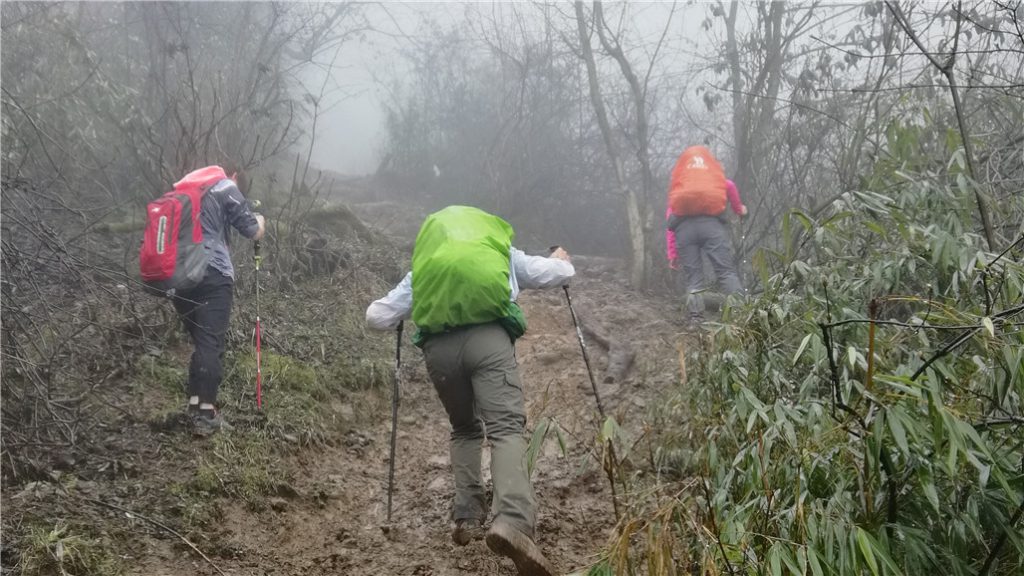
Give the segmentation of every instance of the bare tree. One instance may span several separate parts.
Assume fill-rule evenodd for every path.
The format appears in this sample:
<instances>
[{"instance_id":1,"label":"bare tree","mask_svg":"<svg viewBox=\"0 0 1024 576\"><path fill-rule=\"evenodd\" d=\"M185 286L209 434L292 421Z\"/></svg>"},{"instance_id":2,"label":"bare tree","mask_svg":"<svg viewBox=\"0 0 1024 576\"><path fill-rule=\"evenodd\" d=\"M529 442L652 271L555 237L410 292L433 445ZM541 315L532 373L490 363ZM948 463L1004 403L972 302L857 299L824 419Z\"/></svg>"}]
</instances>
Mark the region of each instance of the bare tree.
<instances>
[{"instance_id":1,"label":"bare tree","mask_svg":"<svg viewBox=\"0 0 1024 576\"><path fill-rule=\"evenodd\" d=\"M618 186L624 199L630 239L630 279L634 286L641 287L645 284L646 275L644 263L646 258L643 203L640 194L629 185L621 157L609 121L599 83L597 69L591 42L590 26L581 1L574 2L580 51L587 69L590 97L607 152L613 166ZM595 26L602 26L594 21Z\"/></svg>"}]
</instances>

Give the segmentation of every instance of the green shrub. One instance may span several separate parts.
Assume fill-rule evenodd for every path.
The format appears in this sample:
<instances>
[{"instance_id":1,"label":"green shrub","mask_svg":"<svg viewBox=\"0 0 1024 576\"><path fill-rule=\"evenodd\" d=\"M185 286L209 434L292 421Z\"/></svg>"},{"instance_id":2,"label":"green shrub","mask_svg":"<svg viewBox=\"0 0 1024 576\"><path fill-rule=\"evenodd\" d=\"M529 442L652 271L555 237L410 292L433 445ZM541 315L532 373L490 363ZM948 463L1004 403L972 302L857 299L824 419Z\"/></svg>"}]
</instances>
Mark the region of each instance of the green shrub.
<instances>
[{"instance_id":1,"label":"green shrub","mask_svg":"<svg viewBox=\"0 0 1024 576\"><path fill-rule=\"evenodd\" d=\"M1014 520L1024 501L1024 333L1019 329L1024 310L1024 268L1019 261L1023 245L1001 255L984 250L981 238L969 228L972 195L935 175L892 172L884 186L893 193L850 192L818 220L794 211L782 222L783 249L759 254L754 263L765 290L758 300L725 309L723 320L698 349L689 351L689 385L679 388L652 416L665 424L657 441L659 476L681 484L653 491L675 497L632 503L643 511L619 525L630 535L613 543L607 555L616 573L627 573L632 552L657 561L650 574L669 574L682 569L721 574L977 574L986 566L990 574L1019 574L1024 568L1024 538ZM678 548L664 555L665 534L671 534Z\"/></svg>"}]
</instances>

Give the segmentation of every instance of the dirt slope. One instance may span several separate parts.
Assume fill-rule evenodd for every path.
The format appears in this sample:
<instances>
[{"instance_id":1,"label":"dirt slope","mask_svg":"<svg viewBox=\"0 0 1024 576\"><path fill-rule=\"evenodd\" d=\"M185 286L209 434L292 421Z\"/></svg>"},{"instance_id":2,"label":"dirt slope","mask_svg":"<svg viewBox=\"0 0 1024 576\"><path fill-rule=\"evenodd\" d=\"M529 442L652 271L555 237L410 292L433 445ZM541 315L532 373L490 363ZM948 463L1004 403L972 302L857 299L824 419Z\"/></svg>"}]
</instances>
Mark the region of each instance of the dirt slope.
<instances>
[{"instance_id":1,"label":"dirt slope","mask_svg":"<svg viewBox=\"0 0 1024 576\"><path fill-rule=\"evenodd\" d=\"M480 541L463 548L453 545L448 534L448 517L453 488L448 462L448 421L426 377L420 352L406 342L402 375L404 388L399 427L393 531L390 537L384 534L389 418L386 392L367 404L378 415L376 423L349 435L337 445L298 455L290 465L296 466L295 497L275 500L273 507L257 512L233 502L222 502L221 536L214 562L227 574L314 576L318 574L403 575L515 574L512 564L491 554ZM561 426L568 453L564 457L553 431L544 445L533 475L539 502L539 544L566 573L592 564L615 524L608 484L587 453L593 446L598 423L595 406L569 314L561 291L526 292L521 300L531 328L516 347L526 391L530 429L544 418L553 418ZM644 406L673 380L675 327L666 320L668 305L627 292L614 279L605 262L579 260L580 280L573 286L574 304L581 313L597 319L621 338L632 341L639 353L630 383L601 387L606 403L627 434L636 439L642 434ZM130 573L142 575L217 574L216 570L172 539L146 537L146 550ZM604 359L599 347L591 349L599 380Z\"/></svg>"}]
</instances>

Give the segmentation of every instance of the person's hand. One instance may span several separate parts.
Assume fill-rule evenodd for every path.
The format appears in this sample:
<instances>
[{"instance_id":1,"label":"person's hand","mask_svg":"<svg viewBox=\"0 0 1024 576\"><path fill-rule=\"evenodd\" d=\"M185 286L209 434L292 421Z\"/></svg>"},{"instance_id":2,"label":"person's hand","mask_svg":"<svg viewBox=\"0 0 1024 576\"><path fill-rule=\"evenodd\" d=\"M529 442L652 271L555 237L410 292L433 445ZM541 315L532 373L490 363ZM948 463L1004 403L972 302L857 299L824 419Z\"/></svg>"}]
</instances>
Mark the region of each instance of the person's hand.
<instances>
[{"instance_id":1,"label":"person's hand","mask_svg":"<svg viewBox=\"0 0 1024 576\"><path fill-rule=\"evenodd\" d=\"M563 260L567 262L571 261L568 253L564 249L560 247L556 247L554 251L550 254L549 258L555 258Z\"/></svg>"},{"instance_id":2,"label":"person's hand","mask_svg":"<svg viewBox=\"0 0 1024 576\"><path fill-rule=\"evenodd\" d=\"M740 216L742 217L746 217L748 213L748 210L746 206L745 205L741 207Z\"/></svg>"},{"instance_id":3,"label":"person's hand","mask_svg":"<svg viewBox=\"0 0 1024 576\"><path fill-rule=\"evenodd\" d=\"M669 260L669 265L670 269L675 270L679 270L678 264L678 260L674 258L674 259Z\"/></svg>"},{"instance_id":4,"label":"person's hand","mask_svg":"<svg viewBox=\"0 0 1024 576\"><path fill-rule=\"evenodd\" d=\"M265 232L265 219L263 215L255 212L254 216L257 221L258 225L258 229L256 234L254 235L253 240L260 240L264 236Z\"/></svg>"}]
</instances>

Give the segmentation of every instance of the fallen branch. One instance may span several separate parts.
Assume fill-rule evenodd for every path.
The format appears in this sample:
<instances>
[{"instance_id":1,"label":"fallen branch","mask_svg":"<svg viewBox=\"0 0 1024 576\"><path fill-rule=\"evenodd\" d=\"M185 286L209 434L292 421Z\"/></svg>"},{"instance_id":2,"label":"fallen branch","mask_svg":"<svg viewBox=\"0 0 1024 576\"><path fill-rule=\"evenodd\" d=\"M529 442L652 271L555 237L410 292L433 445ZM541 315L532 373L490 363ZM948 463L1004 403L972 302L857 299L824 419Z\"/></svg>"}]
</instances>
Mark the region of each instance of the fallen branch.
<instances>
[{"instance_id":1,"label":"fallen branch","mask_svg":"<svg viewBox=\"0 0 1024 576\"><path fill-rule=\"evenodd\" d=\"M123 512L129 516L129 518L134 517L144 520L177 537L205 560L209 564L222 576L227 576L213 561L194 544L178 532L164 524L138 513L122 507L95 499L84 497L77 497L87 502Z\"/></svg>"}]
</instances>

